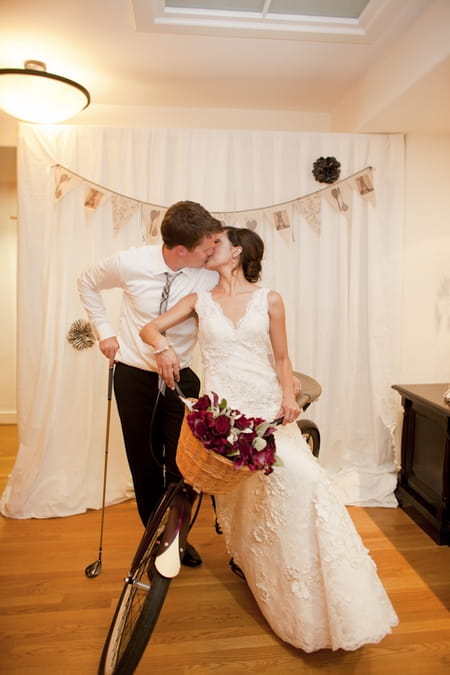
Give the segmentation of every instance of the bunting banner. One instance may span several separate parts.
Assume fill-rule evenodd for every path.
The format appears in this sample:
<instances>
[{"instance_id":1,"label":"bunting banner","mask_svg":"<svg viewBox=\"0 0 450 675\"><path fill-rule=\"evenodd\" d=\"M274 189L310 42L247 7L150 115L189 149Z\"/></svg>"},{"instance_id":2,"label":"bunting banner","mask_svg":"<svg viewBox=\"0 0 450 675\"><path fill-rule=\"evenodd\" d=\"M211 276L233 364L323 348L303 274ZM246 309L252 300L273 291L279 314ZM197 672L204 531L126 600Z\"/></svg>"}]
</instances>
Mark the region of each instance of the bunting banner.
<instances>
[{"instance_id":1,"label":"bunting banner","mask_svg":"<svg viewBox=\"0 0 450 675\"><path fill-rule=\"evenodd\" d=\"M79 182L78 180L74 178L72 174L61 167L57 166L55 173L55 200L58 200L65 196L69 191L78 186Z\"/></svg>"},{"instance_id":2,"label":"bunting banner","mask_svg":"<svg viewBox=\"0 0 450 675\"><path fill-rule=\"evenodd\" d=\"M349 222L351 219L351 190L349 185L345 183L339 185L335 185L325 192L324 196L332 207L339 213L345 216Z\"/></svg>"},{"instance_id":3,"label":"bunting banner","mask_svg":"<svg viewBox=\"0 0 450 675\"><path fill-rule=\"evenodd\" d=\"M375 190L373 180L373 168L369 166L349 176L303 196L281 203L240 211L210 212L227 226L244 227L255 231L263 221L278 231L290 230L293 236L292 226L294 214L299 214L316 233L320 234L322 206L324 201L349 222L352 216L352 194L356 194L363 199L375 206ZM138 200L96 184L56 163L53 167L55 171L55 186L54 199L59 201L76 188L80 188L83 200L86 222L94 212L111 201L113 229L116 234L125 226L135 214L139 212L143 241L149 243L160 242L160 226L168 207Z\"/></svg>"},{"instance_id":4,"label":"bunting banner","mask_svg":"<svg viewBox=\"0 0 450 675\"><path fill-rule=\"evenodd\" d=\"M118 232L123 225L127 223L138 209L140 205L135 201L117 194L111 194L112 203L113 223L114 232Z\"/></svg>"},{"instance_id":5,"label":"bunting banner","mask_svg":"<svg viewBox=\"0 0 450 675\"><path fill-rule=\"evenodd\" d=\"M90 188L86 191L84 199L85 215L86 220L88 219L92 212L98 209L102 203L106 201L108 195L104 192L93 188Z\"/></svg>"},{"instance_id":6,"label":"bunting banner","mask_svg":"<svg viewBox=\"0 0 450 675\"><path fill-rule=\"evenodd\" d=\"M318 233L320 232L321 220L321 197L317 194L312 194L306 199L294 201L294 206L307 223L311 227Z\"/></svg>"},{"instance_id":7,"label":"bunting banner","mask_svg":"<svg viewBox=\"0 0 450 675\"><path fill-rule=\"evenodd\" d=\"M158 241L161 222L167 210L160 207L156 207L150 204L141 204L141 222L143 226L145 235L144 238L148 243L154 243Z\"/></svg>"}]
</instances>

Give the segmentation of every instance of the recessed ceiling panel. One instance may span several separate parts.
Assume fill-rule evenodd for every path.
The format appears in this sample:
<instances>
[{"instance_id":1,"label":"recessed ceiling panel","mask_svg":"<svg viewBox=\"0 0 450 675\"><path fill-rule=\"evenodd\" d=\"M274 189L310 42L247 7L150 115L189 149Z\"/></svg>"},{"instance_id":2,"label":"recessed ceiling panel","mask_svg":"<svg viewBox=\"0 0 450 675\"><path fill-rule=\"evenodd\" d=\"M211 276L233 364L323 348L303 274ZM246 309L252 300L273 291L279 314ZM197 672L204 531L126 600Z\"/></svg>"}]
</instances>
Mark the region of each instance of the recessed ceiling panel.
<instances>
[{"instance_id":1,"label":"recessed ceiling panel","mask_svg":"<svg viewBox=\"0 0 450 675\"><path fill-rule=\"evenodd\" d=\"M368 4L370 0L165 0L164 4L166 8L172 8L188 10L196 10L234 12L251 12L261 16L270 14L300 16L336 17L357 19Z\"/></svg>"},{"instance_id":2,"label":"recessed ceiling panel","mask_svg":"<svg viewBox=\"0 0 450 675\"><path fill-rule=\"evenodd\" d=\"M132 0L137 32L178 33L295 40L370 43L383 31L392 5L399 0Z\"/></svg>"}]
</instances>

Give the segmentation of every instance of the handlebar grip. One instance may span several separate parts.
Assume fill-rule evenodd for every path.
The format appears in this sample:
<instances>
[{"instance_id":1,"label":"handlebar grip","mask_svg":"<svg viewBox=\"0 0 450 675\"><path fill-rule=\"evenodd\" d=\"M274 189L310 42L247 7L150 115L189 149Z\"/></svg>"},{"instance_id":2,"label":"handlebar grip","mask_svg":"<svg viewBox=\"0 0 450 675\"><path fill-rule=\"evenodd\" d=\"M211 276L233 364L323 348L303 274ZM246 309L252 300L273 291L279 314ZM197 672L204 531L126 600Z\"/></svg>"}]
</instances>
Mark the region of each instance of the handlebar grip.
<instances>
[{"instance_id":1,"label":"handlebar grip","mask_svg":"<svg viewBox=\"0 0 450 675\"><path fill-rule=\"evenodd\" d=\"M272 425L278 425L282 424L283 420L284 420L284 416L283 416L274 420L269 424Z\"/></svg>"}]
</instances>

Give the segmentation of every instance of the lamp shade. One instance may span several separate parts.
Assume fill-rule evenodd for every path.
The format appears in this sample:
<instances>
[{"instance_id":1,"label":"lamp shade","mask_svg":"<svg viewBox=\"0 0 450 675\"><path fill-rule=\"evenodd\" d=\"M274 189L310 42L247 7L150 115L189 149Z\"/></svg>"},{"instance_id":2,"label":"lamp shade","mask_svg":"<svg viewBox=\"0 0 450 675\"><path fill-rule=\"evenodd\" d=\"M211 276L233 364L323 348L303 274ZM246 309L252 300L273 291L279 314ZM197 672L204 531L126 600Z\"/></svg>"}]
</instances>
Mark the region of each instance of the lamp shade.
<instances>
[{"instance_id":1,"label":"lamp shade","mask_svg":"<svg viewBox=\"0 0 450 675\"><path fill-rule=\"evenodd\" d=\"M47 72L45 64L38 61L26 61L24 69L0 69L0 108L9 114L23 121L35 123L57 123L70 118L88 106L90 102L90 94L83 86L67 78Z\"/></svg>"}]
</instances>

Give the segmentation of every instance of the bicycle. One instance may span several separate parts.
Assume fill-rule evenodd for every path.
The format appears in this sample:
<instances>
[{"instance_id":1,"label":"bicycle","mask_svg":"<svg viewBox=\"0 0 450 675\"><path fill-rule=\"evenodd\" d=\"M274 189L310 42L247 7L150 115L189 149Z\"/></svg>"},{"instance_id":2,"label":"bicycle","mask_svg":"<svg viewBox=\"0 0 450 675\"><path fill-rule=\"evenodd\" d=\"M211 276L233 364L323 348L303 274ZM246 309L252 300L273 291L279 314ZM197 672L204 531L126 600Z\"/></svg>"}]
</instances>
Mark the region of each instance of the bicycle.
<instances>
[{"instance_id":1,"label":"bicycle","mask_svg":"<svg viewBox=\"0 0 450 675\"><path fill-rule=\"evenodd\" d=\"M172 579L179 574L188 533L195 521L201 505L202 495L182 479L177 483L170 484L152 514L134 556L105 641L98 670L99 675L131 675L138 665L152 634L158 619ZM321 395L321 387L314 379L299 373L294 373L302 383L302 391L297 398L299 404L304 410ZM320 435L317 425L310 420L303 419L296 422L311 448L313 455L317 458L320 448ZM197 500L197 505L193 518L192 509Z\"/></svg>"},{"instance_id":2,"label":"bicycle","mask_svg":"<svg viewBox=\"0 0 450 675\"><path fill-rule=\"evenodd\" d=\"M297 402L302 411L306 411L310 404L318 399L322 392L321 386L314 378L295 371L294 374L300 381L302 386L301 393L297 396ZM317 458L319 454L321 440L319 428L316 423L308 419L300 418L296 423L309 446L313 455Z\"/></svg>"}]
</instances>

